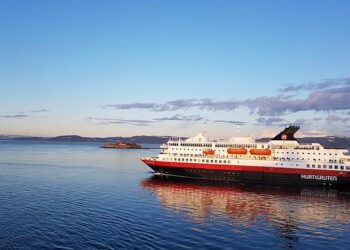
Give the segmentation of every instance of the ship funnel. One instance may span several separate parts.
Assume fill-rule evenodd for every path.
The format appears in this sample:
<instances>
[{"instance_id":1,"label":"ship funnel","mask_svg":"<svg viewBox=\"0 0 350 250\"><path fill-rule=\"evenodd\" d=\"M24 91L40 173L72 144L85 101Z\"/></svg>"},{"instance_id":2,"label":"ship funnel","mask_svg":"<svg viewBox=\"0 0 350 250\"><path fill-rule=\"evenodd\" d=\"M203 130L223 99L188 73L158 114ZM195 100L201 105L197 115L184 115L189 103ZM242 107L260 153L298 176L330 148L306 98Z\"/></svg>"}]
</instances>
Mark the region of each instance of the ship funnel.
<instances>
[{"instance_id":1,"label":"ship funnel","mask_svg":"<svg viewBox=\"0 0 350 250\"><path fill-rule=\"evenodd\" d=\"M297 141L294 136L294 135L300 128L300 126L289 126L287 127L272 139L273 140L293 141Z\"/></svg>"}]
</instances>

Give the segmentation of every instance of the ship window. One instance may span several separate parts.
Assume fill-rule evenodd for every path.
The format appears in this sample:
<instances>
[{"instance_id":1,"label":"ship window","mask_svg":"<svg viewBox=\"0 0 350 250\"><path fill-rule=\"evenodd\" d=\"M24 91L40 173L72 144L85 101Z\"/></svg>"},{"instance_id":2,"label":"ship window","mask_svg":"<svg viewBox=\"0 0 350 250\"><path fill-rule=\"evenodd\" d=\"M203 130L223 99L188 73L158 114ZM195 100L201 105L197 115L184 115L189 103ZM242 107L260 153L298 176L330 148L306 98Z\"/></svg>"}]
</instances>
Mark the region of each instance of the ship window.
<instances>
[{"instance_id":1,"label":"ship window","mask_svg":"<svg viewBox=\"0 0 350 250\"><path fill-rule=\"evenodd\" d=\"M326 168L328 166L324 165L323 164L323 168Z\"/></svg>"},{"instance_id":2,"label":"ship window","mask_svg":"<svg viewBox=\"0 0 350 250\"><path fill-rule=\"evenodd\" d=\"M333 168L332 165L329 165L329 168L332 169Z\"/></svg>"},{"instance_id":3,"label":"ship window","mask_svg":"<svg viewBox=\"0 0 350 250\"><path fill-rule=\"evenodd\" d=\"M334 169L338 169L338 166L336 165L335 164Z\"/></svg>"},{"instance_id":4,"label":"ship window","mask_svg":"<svg viewBox=\"0 0 350 250\"><path fill-rule=\"evenodd\" d=\"M315 168L315 166L316 165L312 164L312 168Z\"/></svg>"},{"instance_id":5,"label":"ship window","mask_svg":"<svg viewBox=\"0 0 350 250\"><path fill-rule=\"evenodd\" d=\"M346 166L346 170L350 170L350 166Z\"/></svg>"},{"instance_id":6,"label":"ship window","mask_svg":"<svg viewBox=\"0 0 350 250\"><path fill-rule=\"evenodd\" d=\"M340 166L340 169L343 170L344 170L344 166Z\"/></svg>"},{"instance_id":7,"label":"ship window","mask_svg":"<svg viewBox=\"0 0 350 250\"><path fill-rule=\"evenodd\" d=\"M310 166L310 164L307 164L308 169Z\"/></svg>"},{"instance_id":8,"label":"ship window","mask_svg":"<svg viewBox=\"0 0 350 250\"><path fill-rule=\"evenodd\" d=\"M223 163L226 163L226 160L224 160Z\"/></svg>"},{"instance_id":9,"label":"ship window","mask_svg":"<svg viewBox=\"0 0 350 250\"><path fill-rule=\"evenodd\" d=\"M213 163L213 160L209 161L212 163Z\"/></svg>"},{"instance_id":10,"label":"ship window","mask_svg":"<svg viewBox=\"0 0 350 250\"><path fill-rule=\"evenodd\" d=\"M298 166L298 164L295 165Z\"/></svg>"},{"instance_id":11,"label":"ship window","mask_svg":"<svg viewBox=\"0 0 350 250\"><path fill-rule=\"evenodd\" d=\"M206 163L209 163L209 160L206 160Z\"/></svg>"},{"instance_id":12,"label":"ship window","mask_svg":"<svg viewBox=\"0 0 350 250\"><path fill-rule=\"evenodd\" d=\"M221 159L220 161L219 159L219 163L222 163Z\"/></svg>"},{"instance_id":13,"label":"ship window","mask_svg":"<svg viewBox=\"0 0 350 250\"><path fill-rule=\"evenodd\" d=\"M318 168L321 168L321 165L318 165Z\"/></svg>"}]
</instances>

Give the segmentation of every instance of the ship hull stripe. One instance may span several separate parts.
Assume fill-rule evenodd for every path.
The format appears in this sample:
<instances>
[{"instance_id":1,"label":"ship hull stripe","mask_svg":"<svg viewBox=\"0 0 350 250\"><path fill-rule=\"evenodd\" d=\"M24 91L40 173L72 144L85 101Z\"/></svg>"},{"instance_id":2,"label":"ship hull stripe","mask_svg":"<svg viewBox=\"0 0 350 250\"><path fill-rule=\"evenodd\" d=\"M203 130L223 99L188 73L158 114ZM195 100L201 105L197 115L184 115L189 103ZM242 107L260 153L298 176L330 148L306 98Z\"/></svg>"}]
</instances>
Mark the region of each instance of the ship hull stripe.
<instances>
[{"instance_id":1,"label":"ship hull stripe","mask_svg":"<svg viewBox=\"0 0 350 250\"><path fill-rule=\"evenodd\" d=\"M251 172L259 172L277 174L287 174L308 175L327 176L346 177L350 179L350 172L333 170L308 169L302 169L283 167L277 167L257 166L235 165L211 164L194 163L172 162L161 161L147 160L143 160L144 163L151 167L181 168L186 169L194 169L213 170L228 171Z\"/></svg>"},{"instance_id":2,"label":"ship hull stripe","mask_svg":"<svg viewBox=\"0 0 350 250\"><path fill-rule=\"evenodd\" d=\"M313 175L291 174L261 172L236 171L214 170L199 168L187 168L177 167L157 166L150 164L149 166L158 174L169 176L203 179L223 181L257 183L263 184L267 183L281 185L294 185L292 186L305 185L334 186L350 188L350 178L348 177L325 176Z\"/></svg>"}]
</instances>

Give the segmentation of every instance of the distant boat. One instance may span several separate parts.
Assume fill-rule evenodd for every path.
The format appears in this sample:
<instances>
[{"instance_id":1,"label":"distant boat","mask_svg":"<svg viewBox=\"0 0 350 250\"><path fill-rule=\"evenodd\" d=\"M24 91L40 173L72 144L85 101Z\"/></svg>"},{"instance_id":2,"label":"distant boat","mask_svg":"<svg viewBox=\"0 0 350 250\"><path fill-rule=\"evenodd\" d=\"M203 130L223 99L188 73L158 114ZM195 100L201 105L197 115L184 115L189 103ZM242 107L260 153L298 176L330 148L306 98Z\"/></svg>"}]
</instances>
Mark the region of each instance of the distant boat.
<instances>
[{"instance_id":1,"label":"distant boat","mask_svg":"<svg viewBox=\"0 0 350 250\"><path fill-rule=\"evenodd\" d=\"M202 132L194 137L184 140L171 140L161 146L161 151L159 155L155 157L144 157L140 159L158 174L207 179L223 180L228 181L240 181L261 183L270 182L296 184L337 185L346 185L350 186L350 158L348 150L344 149L326 149L321 145L317 143L305 144L301 144L295 139L294 134L299 130L299 126L289 126L268 142L256 142L253 138L247 137L233 137L226 141L214 140L208 140Z\"/></svg>"}]
</instances>

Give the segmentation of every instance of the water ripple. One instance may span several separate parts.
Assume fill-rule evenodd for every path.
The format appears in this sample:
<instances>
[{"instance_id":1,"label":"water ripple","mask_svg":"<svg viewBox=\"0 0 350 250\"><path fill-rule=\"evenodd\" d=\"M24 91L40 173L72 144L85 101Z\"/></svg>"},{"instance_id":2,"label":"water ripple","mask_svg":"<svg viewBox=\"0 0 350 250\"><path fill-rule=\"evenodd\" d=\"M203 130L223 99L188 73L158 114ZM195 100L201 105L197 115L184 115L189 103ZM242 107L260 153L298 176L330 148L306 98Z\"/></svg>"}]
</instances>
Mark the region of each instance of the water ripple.
<instances>
[{"instance_id":1,"label":"water ripple","mask_svg":"<svg viewBox=\"0 0 350 250\"><path fill-rule=\"evenodd\" d=\"M350 233L350 196L348 190L324 189L287 189L274 187L222 184L189 180L149 178L149 170L137 158L149 152L135 151L106 151L92 145L60 145L50 148L37 144L26 144L17 149L15 144L4 147L0 144L0 249L192 249L230 249L234 248L247 249L300 249L319 248L346 249L349 243Z\"/></svg>"}]
</instances>

